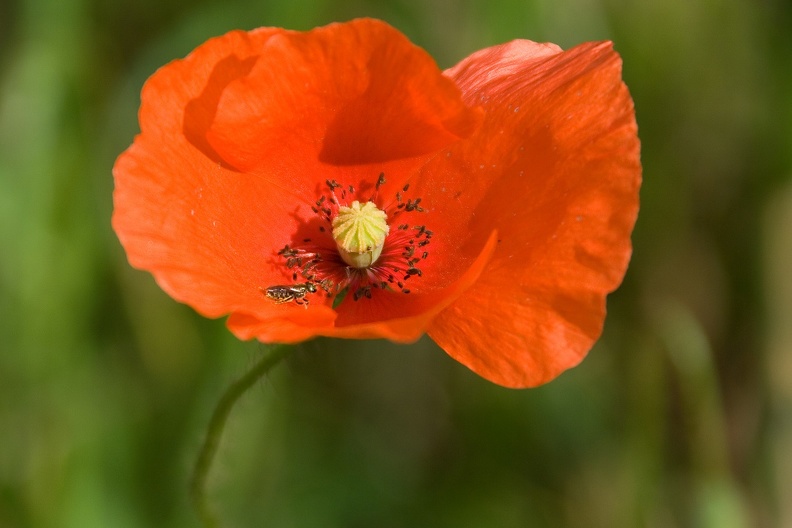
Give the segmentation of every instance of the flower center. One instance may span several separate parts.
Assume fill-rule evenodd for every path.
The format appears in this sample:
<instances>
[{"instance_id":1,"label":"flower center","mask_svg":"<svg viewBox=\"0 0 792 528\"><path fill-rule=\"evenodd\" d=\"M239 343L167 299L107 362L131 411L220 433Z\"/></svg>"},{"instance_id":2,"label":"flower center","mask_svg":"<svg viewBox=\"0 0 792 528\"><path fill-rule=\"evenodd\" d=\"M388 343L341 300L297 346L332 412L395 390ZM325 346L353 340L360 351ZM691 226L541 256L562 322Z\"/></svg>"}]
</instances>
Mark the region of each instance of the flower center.
<instances>
[{"instance_id":1,"label":"flower center","mask_svg":"<svg viewBox=\"0 0 792 528\"><path fill-rule=\"evenodd\" d=\"M341 257L345 262L354 268L366 268L372 265L380 257L389 229L387 222L387 214L370 201L362 205L356 200L349 206L339 206L337 214L332 221L332 234Z\"/></svg>"},{"instance_id":2,"label":"flower center","mask_svg":"<svg viewBox=\"0 0 792 528\"><path fill-rule=\"evenodd\" d=\"M429 245L433 232L412 219L426 210L420 205L421 198L403 200L402 193L407 193L410 184L405 185L385 207L381 206L380 188L385 182L385 175L380 173L372 195L363 201L354 199L358 193L353 186L344 186L333 180L326 180L327 193L321 195L311 208L322 221L315 236L303 239L294 246L286 245L277 252L296 283L292 285L275 285L262 290L268 298L280 304L292 299L297 304L308 305L308 293L319 295L318 288L333 300L334 308L348 296L355 301L364 298L371 298L375 290L409 294L408 281L413 283L423 275L419 266L429 255Z\"/></svg>"}]
</instances>

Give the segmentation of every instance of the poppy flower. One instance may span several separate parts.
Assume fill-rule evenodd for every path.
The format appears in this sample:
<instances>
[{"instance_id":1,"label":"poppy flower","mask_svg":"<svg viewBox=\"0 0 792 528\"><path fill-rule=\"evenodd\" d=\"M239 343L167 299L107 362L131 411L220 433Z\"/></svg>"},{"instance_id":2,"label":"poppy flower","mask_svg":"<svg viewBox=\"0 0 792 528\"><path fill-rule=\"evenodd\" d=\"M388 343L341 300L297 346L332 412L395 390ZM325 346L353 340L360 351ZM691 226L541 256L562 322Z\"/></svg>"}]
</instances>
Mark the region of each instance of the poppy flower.
<instances>
[{"instance_id":1,"label":"poppy flower","mask_svg":"<svg viewBox=\"0 0 792 528\"><path fill-rule=\"evenodd\" d=\"M168 294L210 318L230 314L226 325L239 338L291 344L317 336L388 339L408 343L426 333L451 356L490 381L513 388L540 385L580 362L602 332L606 295L621 283L631 252L630 235L637 215L640 178L639 145L632 101L621 79L621 61L608 42L587 43L563 52L558 46L521 40L478 51L446 71L398 31L378 20L362 19L299 32L275 28L235 31L204 43L185 58L162 67L144 85L139 116L141 132L116 162L113 225L132 266L149 271Z\"/></svg>"}]
</instances>

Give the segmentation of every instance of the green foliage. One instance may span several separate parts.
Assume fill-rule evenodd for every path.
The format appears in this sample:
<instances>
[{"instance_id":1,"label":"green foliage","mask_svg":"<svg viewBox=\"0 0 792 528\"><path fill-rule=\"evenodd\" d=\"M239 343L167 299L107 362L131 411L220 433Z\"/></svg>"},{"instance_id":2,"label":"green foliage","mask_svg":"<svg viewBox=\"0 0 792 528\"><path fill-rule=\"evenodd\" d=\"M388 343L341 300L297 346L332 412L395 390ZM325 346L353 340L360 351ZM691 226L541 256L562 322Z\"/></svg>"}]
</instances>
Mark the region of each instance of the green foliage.
<instances>
[{"instance_id":1,"label":"green foliage","mask_svg":"<svg viewBox=\"0 0 792 528\"><path fill-rule=\"evenodd\" d=\"M110 227L113 160L135 136L139 87L157 67L228 29L270 25L300 29L359 16L375 16L393 23L447 67L476 49L515 38L552 41L567 47L585 40L612 39L625 60L624 74L636 102L646 172L633 262L624 286L611 297L604 338L581 366L539 390L509 391L477 378L425 340L413 346L321 340L305 344L235 408L210 481L210 499L229 526L324 527L711 527L788 526L792 524L792 429L792 274L792 11L782 0L628 1L543 0L338 2L329 0L189 2L70 0L21 0L0 5L0 527L184 527L197 525L188 501L188 479L211 410L225 385L241 375L259 354L258 344L236 342L219 321L204 320L160 291L149 275L130 269Z\"/></svg>"}]
</instances>

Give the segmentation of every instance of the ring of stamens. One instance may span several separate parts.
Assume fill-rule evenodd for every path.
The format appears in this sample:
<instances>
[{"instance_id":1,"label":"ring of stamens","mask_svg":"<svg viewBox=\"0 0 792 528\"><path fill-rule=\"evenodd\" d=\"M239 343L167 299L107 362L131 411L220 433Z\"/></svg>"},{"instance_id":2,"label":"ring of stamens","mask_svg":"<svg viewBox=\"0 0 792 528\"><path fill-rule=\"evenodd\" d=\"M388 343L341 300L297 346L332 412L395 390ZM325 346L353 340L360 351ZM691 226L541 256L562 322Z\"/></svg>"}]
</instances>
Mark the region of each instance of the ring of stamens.
<instances>
[{"instance_id":1,"label":"ring of stamens","mask_svg":"<svg viewBox=\"0 0 792 528\"><path fill-rule=\"evenodd\" d=\"M430 255L428 249L433 233L423 225L416 225L402 221L400 217L408 213L422 213L421 198L405 199L402 193L408 193L409 184L404 185L391 204L381 209L387 218L384 240L379 254L368 265L357 267L342 258L331 235L333 228L333 220L338 216L340 208L350 208L349 204L363 201L356 199L356 190L352 185L344 186L333 180L326 180L327 191L318 198L312 206L312 210L322 221L316 238L305 239L294 247L287 245L277 252L291 272L293 281L307 281L315 284L325 292L327 296L336 298L336 304L348 295L354 300L372 297L372 290L377 289L396 291L409 294L408 281L424 274L418 265ZM385 183L385 174L380 174L372 196L365 202L377 204L380 187Z\"/></svg>"}]
</instances>

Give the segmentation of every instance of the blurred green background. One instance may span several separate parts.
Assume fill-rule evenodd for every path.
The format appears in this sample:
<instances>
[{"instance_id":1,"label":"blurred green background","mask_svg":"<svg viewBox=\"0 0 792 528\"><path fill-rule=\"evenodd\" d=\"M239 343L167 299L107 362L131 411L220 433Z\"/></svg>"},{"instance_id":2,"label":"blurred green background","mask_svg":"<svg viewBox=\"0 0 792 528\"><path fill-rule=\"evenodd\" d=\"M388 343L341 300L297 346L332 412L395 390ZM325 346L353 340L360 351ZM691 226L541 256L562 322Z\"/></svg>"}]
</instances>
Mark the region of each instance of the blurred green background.
<instances>
[{"instance_id":1,"label":"blurred green background","mask_svg":"<svg viewBox=\"0 0 792 528\"><path fill-rule=\"evenodd\" d=\"M0 527L184 527L198 524L187 499L187 480L209 416L223 388L256 361L262 347L232 339L221 320L207 321L163 294L148 274L131 269L110 227L113 159L133 141L141 83L160 65L182 56L208 38L233 29L269 25L300 29L365 15L379 17L395 25L447 67L477 49L516 38L556 42L565 48L587 40L612 39L625 60L624 75L636 102L645 173L633 261L623 287L610 297L605 335L583 364L545 387L523 391L505 390L473 375L425 339L413 346L320 340L307 343L248 394L234 412L210 481L210 499L228 526L318 527L792 527L792 9L786 0L388 0L174 0L3 0L0 4Z\"/></svg>"}]
</instances>

